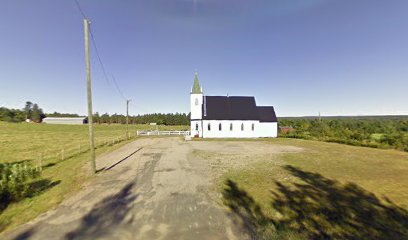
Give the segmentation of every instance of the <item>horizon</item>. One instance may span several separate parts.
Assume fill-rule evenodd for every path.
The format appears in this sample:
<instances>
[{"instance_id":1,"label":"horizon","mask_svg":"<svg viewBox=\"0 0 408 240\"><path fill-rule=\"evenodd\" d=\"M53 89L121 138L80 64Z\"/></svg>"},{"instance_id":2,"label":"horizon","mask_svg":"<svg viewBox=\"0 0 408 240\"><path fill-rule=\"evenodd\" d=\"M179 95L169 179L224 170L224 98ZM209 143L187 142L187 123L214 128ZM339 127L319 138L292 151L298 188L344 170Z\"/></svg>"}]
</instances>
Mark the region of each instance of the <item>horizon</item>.
<instances>
[{"instance_id":1,"label":"horizon","mask_svg":"<svg viewBox=\"0 0 408 240\"><path fill-rule=\"evenodd\" d=\"M105 78L94 49L91 45L91 69L94 112L113 114L124 114L127 108L124 98L132 99L128 114L133 116L152 113L189 113L189 93L193 83L194 71L198 71L200 83L205 95L254 96L258 104L274 106L278 117L302 117L315 116L320 112L322 117L349 116L408 116L407 75L408 33L403 31L408 23L408 1L398 0L373 3L369 0L355 1L314 0L306 2L299 0L290 2L277 0L273 1L254 0L250 2L229 0L220 2L215 0L171 1L126 1L118 3L87 0L78 2L90 20L97 47L109 79ZM5 67L0 73L0 106L17 109L23 108L26 101L36 103L47 113L75 113L83 116L87 113L83 29L82 17L74 1L58 2L45 0L40 2L25 1L5 3L0 15L0 30L3 34L0 46L0 64Z\"/></svg>"}]
</instances>

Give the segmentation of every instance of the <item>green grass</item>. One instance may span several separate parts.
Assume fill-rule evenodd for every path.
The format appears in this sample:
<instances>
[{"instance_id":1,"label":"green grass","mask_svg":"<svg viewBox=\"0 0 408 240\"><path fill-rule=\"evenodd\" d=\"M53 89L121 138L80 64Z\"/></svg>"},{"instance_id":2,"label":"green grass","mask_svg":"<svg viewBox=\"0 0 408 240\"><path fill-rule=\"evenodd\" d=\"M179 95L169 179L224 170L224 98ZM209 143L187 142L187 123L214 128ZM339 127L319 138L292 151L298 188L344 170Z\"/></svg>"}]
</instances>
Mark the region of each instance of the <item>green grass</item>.
<instances>
[{"instance_id":1,"label":"green grass","mask_svg":"<svg viewBox=\"0 0 408 240\"><path fill-rule=\"evenodd\" d=\"M0 163L5 162L13 162L27 160L38 160L41 153L44 158L60 158L61 150L64 149L64 155L67 156L78 152L80 143L83 149L89 148L88 143L88 125L52 125L42 124L12 123L0 122ZM114 141L118 138L125 138L125 132L126 126L118 124L113 125L98 125L96 124L94 128L96 144L100 145ZM156 126L142 125L129 125L129 131L133 136L137 130L156 129ZM160 130L174 130L189 129L189 126L158 126Z\"/></svg>"},{"instance_id":2,"label":"green grass","mask_svg":"<svg viewBox=\"0 0 408 240\"><path fill-rule=\"evenodd\" d=\"M223 195L223 202L250 233L260 239L397 239L408 238L408 153L392 150L384 150L350 146L332 143L292 139L272 139L264 141L271 144L297 146L303 148L303 152L282 154L266 157L259 162L239 170L232 170L227 173L219 180L218 189Z\"/></svg>"},{"instance_id":3,"label":"green grass","mask_svg":"<svg viewBox=\"0 0 408 240\"><path fill-rule=\"evenodd\" d=\"M40 214L54 207L67 197L73 194L81 188L82 184L90 178L89 174L84 170L84 165L88 164L89 154L89 148L87 143L88 137L88 127L85 125L53 125L18 123L8 123L0 122L0 163L8 162L16 162L27 160L35 165L39 164L38 157L41 152L43 155L43 169L40 184L43 185L37 187L41 190L33 196L11 204L4 210L0 214L0 233L11 229L16 226L31 220ZM98 147L96 151L97 155L108 151L112 151L130 141L125 140L125 125L95 125L95 134ZM156 129L156 126L140 125L130 125L129 129L132 134L137 130ZM188 126L158 126L162 130L175 130L188 129ZM64 149L64 160L61 159L61 149ZM79 144L83 145L80 153L79 151Z\"/></svg>"}]
</instances>

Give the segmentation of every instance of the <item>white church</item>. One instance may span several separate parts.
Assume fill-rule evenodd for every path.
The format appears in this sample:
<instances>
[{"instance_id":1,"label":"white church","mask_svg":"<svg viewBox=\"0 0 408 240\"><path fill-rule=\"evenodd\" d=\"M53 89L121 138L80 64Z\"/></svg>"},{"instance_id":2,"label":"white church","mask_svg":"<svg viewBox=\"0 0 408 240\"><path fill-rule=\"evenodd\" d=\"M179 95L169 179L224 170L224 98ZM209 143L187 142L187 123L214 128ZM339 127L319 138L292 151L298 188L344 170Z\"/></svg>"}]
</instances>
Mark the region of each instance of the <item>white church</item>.
<instances>
[{"instance_id":1,"label":"white church","mask_svg":"<svg viewBox=\"0 0 408 240\"><path fill-rule=\"evenodd\" d=\"M203 138L248 138L277 137L277 131L278 127L276 115L273 106L257 106L254 97L246 96L204 96L198 80L197 72L195 75L194 84L190 93L191 117L191 136Z\"/></svg>"}]
</instances>

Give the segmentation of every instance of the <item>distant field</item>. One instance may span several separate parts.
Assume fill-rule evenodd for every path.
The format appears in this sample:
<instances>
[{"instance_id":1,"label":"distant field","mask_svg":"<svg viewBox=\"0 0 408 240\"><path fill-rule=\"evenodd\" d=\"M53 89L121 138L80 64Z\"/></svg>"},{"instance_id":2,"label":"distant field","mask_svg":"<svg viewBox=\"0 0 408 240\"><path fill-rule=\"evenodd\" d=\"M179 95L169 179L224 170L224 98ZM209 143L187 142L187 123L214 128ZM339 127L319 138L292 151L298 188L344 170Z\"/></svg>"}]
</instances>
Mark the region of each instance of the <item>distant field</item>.
<instances>
[{"instance_id":1,"label":"distant field","mask_svg":"<svg viewBox=\"0 0 408 240\"><path fill-rule=\"evenodd\" d=\"M0 122L0 163L5 162L11 162L27 160L33 160L37 161L41 153L44 159L57 158L61 158L61 153L63 149L65 157L79 152L79 149L84 150L89 149L88 138L88 125L61 125L18 123L12 123ZM96 145L104 145L125 137L126 126L121 124L101 125L96 124L94 128L95 130ZM136 130L156 129L156 126L144 125L129 125L130 134L134 136ZM189 129L189 126L158 126L160 130L180 130Z\"/></svg>"},{"instance_id":2,"label":"distant field","mask_svg":"<svg viewBox=\"0 0 408 240\"><path fill-rule=\"evenodd\" d=\"M245 147L253 146L244 153L216 153L203 151L196 153L209 162L215 172L223 172L218 179L217 189L222 195L222 202L243 226L259 239L408 239L408 153L394 150L383 150L306 140L290 139L271 139L269 140L246 140ZM286 147L289 152L268 153L265 149ZM232 149L237 140L229 140L219 144L228 144ZM300 151L291 151L293 147L303 149ZM259 146L253 144L258 142Z\"/></svg>"},{"instance_id":3,"label":"distant field","mask_svg":"<svg viewBox=\"0 0 408 240\"><path fill-rule=\"evenodd\" d=\"M32 219L55 206L68 196L76 192L86 180L90 178L89 172L84 171L84 166L89 162L88 127L85 125L54 125L19 123L10 123L0 122L0 163L21 161L26 159L34 165L38 164L39 154L43 154L43 170L41 176L41 180L37 181L36 191L34 196L26 198L18 202L10 204L7 208L0 212L0 232L7 230ZM96 151L97 155L113 150L127 143L125 139L125 125L95 125L95 134L98 147ZM141 125L129 125L129 131L134 135L135 130L155 129L155 126ZM179 130L188 129L188 126L159 126L159 129L170 130ZM64 148L64 159L62 159L61 152ZM79 152L79 146L81 143L81 152Z\"/></svg>"}]
</instances>

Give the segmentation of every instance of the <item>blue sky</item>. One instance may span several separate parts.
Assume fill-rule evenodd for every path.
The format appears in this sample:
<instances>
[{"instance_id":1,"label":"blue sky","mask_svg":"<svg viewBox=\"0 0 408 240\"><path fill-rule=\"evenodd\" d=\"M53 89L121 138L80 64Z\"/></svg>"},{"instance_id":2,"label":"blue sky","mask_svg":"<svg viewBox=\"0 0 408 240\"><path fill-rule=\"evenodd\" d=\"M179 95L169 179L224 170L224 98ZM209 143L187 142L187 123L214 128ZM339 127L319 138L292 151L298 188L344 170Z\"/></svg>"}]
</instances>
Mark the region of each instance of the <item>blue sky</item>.
<instances>
[{"instance_id":1,"label":"blue sky","mask_svg":"<svg viewBox=\"0 0 408 240\"><path fill-rule=\"evenodd\" d=\"M189 91L193 83L194 71L197 70L206 95L246 95L255 96L258 105L274 105L278 116L329 115L408 114L408 1L404 0L193 0L159 0L129 1L78 0L92 23L91 27L109 77L114 75L125 97L133 100L129 110L131 114L154 112L189 112ZM59 111L86 114L86 88L84 58L83 20L73 1L31 0L19 1L4 0L0 8L0 106L22 108L26 99L36 102L47 112ZM105 79L94 52L91 51L94 112L125 113L125 102L117 92L112 82Z\"/></svg>"}]
</instances>

